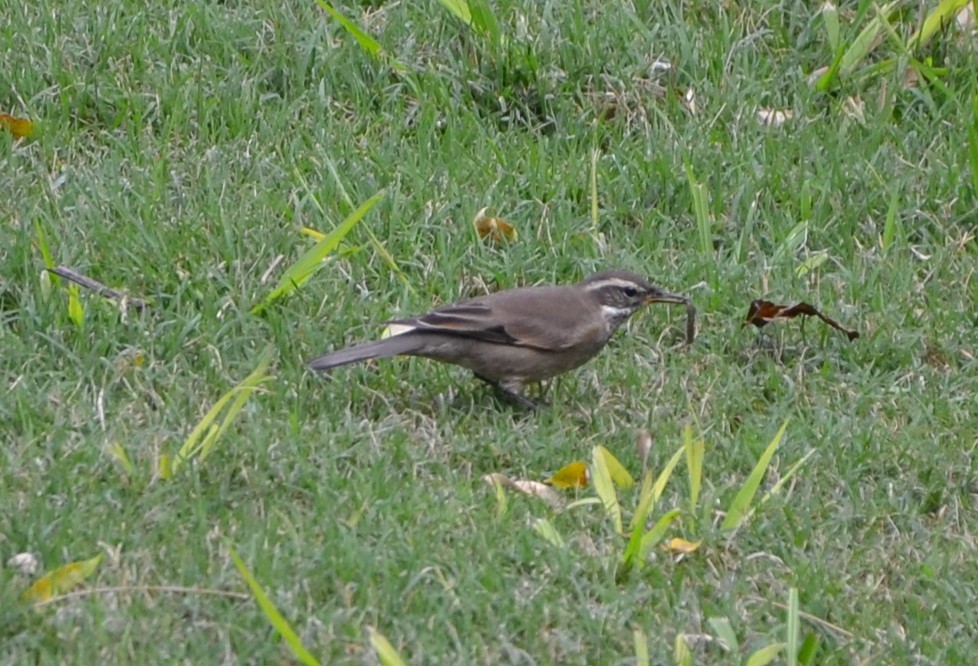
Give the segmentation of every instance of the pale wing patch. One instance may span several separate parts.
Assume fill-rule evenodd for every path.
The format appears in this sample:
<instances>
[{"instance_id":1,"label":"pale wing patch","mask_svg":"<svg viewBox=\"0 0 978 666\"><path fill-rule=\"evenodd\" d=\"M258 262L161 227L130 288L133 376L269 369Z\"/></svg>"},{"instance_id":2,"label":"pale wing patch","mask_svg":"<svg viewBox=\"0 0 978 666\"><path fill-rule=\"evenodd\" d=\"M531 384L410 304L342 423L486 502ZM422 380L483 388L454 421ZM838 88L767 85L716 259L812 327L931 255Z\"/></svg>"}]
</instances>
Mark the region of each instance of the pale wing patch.
<instances>
[{"instance_id":1,"label":"pale wing patch","mask_svg":"<svg viewBox=\"0 0 978 666\"><path fill-rule=\"evenodd\" d=\"M415 326L404 324L390 324L381 332L381 339L384 339L416 330Z\"/></svg>"}]
</instances>

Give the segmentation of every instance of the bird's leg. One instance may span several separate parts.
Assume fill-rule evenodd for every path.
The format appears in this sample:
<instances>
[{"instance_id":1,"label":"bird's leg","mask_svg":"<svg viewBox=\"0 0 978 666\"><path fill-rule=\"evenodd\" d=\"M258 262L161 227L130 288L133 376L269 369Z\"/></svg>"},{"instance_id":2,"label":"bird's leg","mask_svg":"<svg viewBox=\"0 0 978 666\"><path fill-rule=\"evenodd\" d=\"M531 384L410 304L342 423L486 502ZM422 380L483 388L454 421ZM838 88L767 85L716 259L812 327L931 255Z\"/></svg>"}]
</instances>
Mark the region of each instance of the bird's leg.
<instances>
[{"instance_id":1,"label":"bird's leg","mask_svg":"<svg viewBox=\"0 0 978 666\"><path fill-rule=\"evenodd\" d=\"M490 379L477 373L473 373L477 378L493 387L499 396L505 401L524 409L531 411L535 411L541 408L542 404L528 397L521 392L522 384L518 383L505 384Z\"/></svg>"}]
</instances>

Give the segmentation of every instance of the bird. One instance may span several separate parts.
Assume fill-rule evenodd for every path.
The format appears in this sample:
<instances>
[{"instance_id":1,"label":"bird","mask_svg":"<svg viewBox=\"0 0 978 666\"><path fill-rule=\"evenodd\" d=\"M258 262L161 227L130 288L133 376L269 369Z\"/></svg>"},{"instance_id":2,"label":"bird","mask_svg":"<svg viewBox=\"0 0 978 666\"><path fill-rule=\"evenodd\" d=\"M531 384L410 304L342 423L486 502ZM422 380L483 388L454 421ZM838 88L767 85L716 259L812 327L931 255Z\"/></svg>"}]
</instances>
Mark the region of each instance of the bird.
<instances>
[{"instance_id":1,"label":"bird","mask_svg":"<svg viewBox=\"0 0 978 666\"><path fill-rule=\"evenodd\" d=\"M615 269L596 273L577 283L551 286L518 287L441 306L421 315L387 321L386 337L329 352L308 361L308 368L322 373L352 363L395 356L418 356L470 369L477 378L493 386L505 400L527 409L537 409L541 405L524 394L525 385L547 380L577 368L595 357L607 344L619 327L643 306L653 303L686 304L688 317L687 341L692 342L694 309L688 297L663 290L635 273Z\"/></svg>"}]
</instances>

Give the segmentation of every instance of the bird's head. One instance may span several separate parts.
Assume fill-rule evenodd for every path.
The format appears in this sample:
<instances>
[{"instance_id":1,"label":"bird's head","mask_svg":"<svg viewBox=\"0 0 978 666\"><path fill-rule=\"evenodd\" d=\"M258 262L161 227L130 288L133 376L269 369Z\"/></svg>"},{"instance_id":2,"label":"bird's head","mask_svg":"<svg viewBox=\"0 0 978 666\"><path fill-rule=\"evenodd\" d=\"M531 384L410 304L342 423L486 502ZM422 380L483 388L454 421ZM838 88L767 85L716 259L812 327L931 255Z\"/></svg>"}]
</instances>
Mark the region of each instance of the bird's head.
<instances>
[{"instance_id":1,"label":"bird's head","mask_svg":"<svg viewBox=\"0 0 978 666\"><path fill-rule=\"evenodd\" d=\"M663 290L642 277L627 271L612 270L597 273L580 282L580 286L598 301L611 329L615 329L630 318L634 313L647 304L656 303L689 304L689 298Z\"/></svg>"}]
</instances>

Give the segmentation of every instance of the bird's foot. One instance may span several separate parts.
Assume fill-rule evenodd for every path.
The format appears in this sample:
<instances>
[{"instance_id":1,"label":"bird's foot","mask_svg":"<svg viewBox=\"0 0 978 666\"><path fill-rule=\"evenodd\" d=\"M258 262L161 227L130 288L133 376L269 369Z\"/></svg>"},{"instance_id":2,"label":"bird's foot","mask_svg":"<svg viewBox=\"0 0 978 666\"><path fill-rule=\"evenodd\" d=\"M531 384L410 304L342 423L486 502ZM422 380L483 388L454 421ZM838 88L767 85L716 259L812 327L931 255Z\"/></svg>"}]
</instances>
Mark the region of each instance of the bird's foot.
<instances>
[{"instance_id":1,"label":"bird's foot","mask_svg":"<svg viewBox=\"0 0 978 666\"><path fill-rule=\"evenodd\" d=\"M523 409L530 411L537 411L546 405L545 403L531 399L515 387L505 385L501 383L487 378L481 375L474 373L477 378L493 387L498 396L504 401Z\"/></svg>"}]
</instances>

